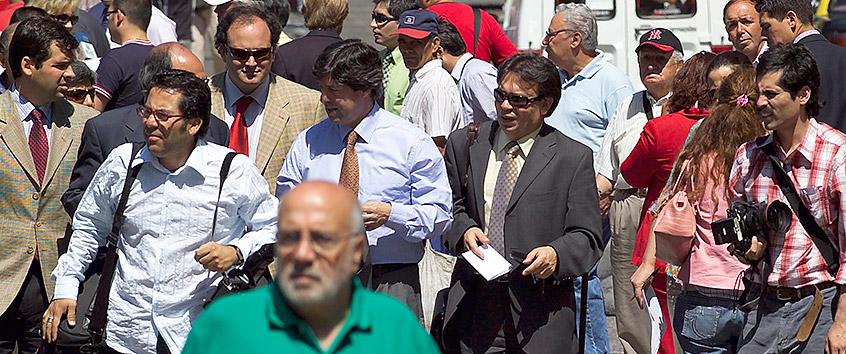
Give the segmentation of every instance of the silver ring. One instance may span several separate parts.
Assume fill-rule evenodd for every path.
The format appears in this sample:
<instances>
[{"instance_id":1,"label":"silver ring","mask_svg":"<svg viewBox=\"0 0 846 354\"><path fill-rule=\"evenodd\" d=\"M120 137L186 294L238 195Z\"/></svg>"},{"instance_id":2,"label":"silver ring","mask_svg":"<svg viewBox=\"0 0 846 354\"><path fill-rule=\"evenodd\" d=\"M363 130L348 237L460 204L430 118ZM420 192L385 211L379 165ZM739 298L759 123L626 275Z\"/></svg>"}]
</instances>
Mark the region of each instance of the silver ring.
<instances>
[{"instance_id":1,"label":"silver ring","mask_svg":"<svg viewBox=\"0 0 846 354\"><path fill-rule=\"evenodd\" d=\"M48 322L46 323L52 323L54 319L53 317L48 317L46 321Z\"/></svg>"}]
</instances>

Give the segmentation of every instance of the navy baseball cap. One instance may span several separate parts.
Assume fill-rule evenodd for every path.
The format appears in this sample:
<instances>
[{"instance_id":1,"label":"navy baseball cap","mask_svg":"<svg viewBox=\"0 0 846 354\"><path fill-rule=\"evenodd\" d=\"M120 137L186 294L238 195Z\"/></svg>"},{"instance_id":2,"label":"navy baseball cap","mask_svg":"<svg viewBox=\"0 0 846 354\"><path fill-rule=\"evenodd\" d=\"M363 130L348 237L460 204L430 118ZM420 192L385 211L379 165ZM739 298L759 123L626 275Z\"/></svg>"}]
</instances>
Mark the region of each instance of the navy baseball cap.
<instances>
[{"instance_id":1,"label":"navy baseball cap","mask_svg":"<svg viewBox=\"0 0 846 354\"><path fill-rule=\"evenodd\" d=\"M397 35L405 35L415 39L422 39L427 37L431 34L438 35L439 18L435 13L429 10L421 9L416 10L410 10L406 11L401 14L398 29L392 34Z\"/></svg>"},{"instance_id":2,"label":"navy baseball cap","mask_svg":"<svg viewBox=\"0 0 846 354\"><path fill-rule=\"evenodd\" d=\"M677 50L683 54L683 49L680 41L670 30L663 28L655 28L645 33L640 37L639 44L635 51L638 52L643 46L651 46L665 52Z\"/></svg>"}]
</instances>

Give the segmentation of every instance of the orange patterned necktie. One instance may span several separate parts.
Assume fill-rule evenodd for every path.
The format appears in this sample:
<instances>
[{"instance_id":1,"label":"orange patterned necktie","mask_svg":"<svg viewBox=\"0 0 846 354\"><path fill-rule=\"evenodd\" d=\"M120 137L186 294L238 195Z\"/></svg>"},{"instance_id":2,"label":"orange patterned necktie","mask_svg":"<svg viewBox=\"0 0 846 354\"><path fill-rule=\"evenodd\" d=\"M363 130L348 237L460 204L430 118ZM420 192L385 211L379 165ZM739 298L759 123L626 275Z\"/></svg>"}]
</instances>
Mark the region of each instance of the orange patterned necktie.
<instances>
[{"instance_id":1,"label":"orange patterned necktie","mask_svg":"<svg viewBox=\"0 0 846 354\"><path fill-rule=\"evenodd\" d=\"M342 164L339 181L339 185L358 195L359 187L359 167L357 155L355 148L355 144L358 136L356 132L352 129L347 137L346 147Z\"/></svg>"}]
</instances>

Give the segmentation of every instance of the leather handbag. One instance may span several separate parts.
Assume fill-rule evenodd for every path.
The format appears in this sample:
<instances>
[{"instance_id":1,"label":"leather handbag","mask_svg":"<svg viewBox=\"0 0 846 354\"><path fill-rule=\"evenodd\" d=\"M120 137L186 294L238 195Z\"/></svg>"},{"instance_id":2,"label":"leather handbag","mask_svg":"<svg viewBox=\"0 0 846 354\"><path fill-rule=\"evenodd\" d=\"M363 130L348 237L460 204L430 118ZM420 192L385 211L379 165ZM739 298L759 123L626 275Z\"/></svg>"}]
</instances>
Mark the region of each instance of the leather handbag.
<instances>
[{"instance_id":1,"label":"leather handbag","mask_svg":"<svg viewBox=\"0 0 846 354\"><path fill-rule=\"evenodd\" d=\"M689 255L696 229L695 207L688 198L688 194L683 190L677 190L680 181L686 172L690 160L685 160L670 193L675 192L662 207L653 221L656 246L656 257L669 264L680 265L684 263Z\"/></svg>"}]
</instances>

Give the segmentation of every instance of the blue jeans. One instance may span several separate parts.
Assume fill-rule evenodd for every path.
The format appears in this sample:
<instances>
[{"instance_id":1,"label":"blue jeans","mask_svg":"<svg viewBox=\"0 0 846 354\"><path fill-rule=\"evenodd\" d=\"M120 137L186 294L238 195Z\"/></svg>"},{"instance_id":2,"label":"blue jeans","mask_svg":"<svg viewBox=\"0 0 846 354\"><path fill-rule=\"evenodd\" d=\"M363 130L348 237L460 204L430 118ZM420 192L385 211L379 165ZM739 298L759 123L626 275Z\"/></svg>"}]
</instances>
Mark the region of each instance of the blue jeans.
<instances>
[{"instance_id":1,"label":"blue jeans","mask_svg":"<svg viewBox=\"0 0 846 354\"><path fill-rule=\"evenodd\" d=\"M609 342L610 342L601 281L597 275L597 265L595 265L588 274L588 298L587 302L585 354L605 354L610 352ZM581 294L582 277L580 276L573 279L576 305L576 328L578 333L580 319ZM603 244L607 245L610 238L610 226L609 219L606 217L602 219L602 236Z\"/></svg>"},{"instance_id":2,"label":"blue jeans","mask_svg":"<svg viewBox=\"0 0 846 354\"><path fill-rule=\"evenodd\" d=\"M676 298L675 313L672 323L680 345L685 353L733 353L737 351L738 343L744 324L744 313L740 311L733 300L705 296L698 293L685 291Z\"/></svg>"}]
</instances>

